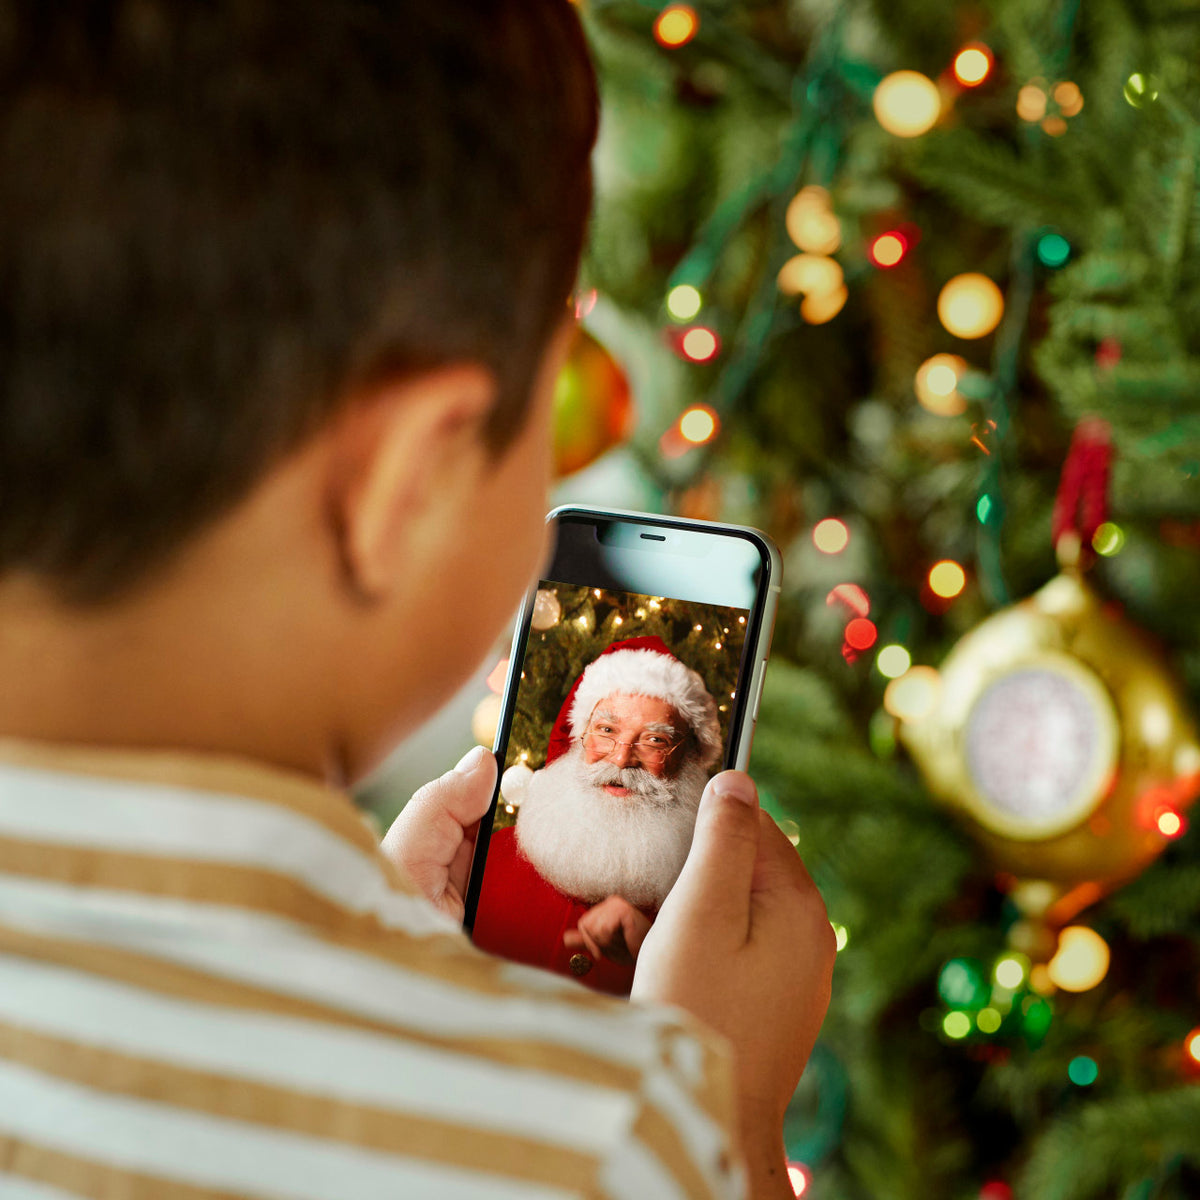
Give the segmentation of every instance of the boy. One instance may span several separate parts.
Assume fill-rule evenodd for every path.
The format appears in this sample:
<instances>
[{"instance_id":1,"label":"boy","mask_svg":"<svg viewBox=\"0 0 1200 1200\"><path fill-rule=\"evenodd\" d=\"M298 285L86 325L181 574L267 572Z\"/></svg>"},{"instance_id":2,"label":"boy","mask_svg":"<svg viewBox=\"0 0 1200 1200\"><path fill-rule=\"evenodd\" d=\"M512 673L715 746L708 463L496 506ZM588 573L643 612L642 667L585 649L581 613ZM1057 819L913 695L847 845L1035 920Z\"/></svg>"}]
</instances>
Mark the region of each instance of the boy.
<instances>
[{"instance_id":1,"label":"boy","mask_svg":"<svg viewBox=\"0 0 1200 1200\"><path fill-rule=\"evenodd\" d=\"M725 772L704 793L692 854L642 949L630 1005L479 953L456 928L473 824L487 807L496 765L482 750L414 798L379 854L343 791L466 677L499 632L542 554L551 386L567 340L564 314L586 221L596 94L580 31L567 0L225 0L183 5L170 0L0 0L0 958L0 1194L8 1197L626 1197L736 1195L743 1163L754 1196L787 1196L779 1124L826 1007L833 952L822 903L787 842L758 811L749 779Z\"/></svg>"}]
</instances>

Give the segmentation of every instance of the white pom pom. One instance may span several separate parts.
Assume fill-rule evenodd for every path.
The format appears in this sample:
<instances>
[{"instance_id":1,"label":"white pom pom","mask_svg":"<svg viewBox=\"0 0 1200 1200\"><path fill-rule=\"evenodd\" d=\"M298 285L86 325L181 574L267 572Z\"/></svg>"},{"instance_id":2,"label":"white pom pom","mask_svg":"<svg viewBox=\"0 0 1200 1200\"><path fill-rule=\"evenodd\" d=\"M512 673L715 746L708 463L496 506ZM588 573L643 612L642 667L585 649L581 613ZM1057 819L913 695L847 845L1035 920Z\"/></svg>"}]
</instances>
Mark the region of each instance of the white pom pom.
<instances>
[{"instance_id":1,"label":"white pom pom","mask_svg":"<svg viewBox=\"0 0 1200 1200\"><path fill-rule=\"evenodd\" d=\"M519 807L534 773L525 763L516 763L507 769L504 773L501 780L501 796L505 802L515 807Z\"/></svg>"}]
</instances>

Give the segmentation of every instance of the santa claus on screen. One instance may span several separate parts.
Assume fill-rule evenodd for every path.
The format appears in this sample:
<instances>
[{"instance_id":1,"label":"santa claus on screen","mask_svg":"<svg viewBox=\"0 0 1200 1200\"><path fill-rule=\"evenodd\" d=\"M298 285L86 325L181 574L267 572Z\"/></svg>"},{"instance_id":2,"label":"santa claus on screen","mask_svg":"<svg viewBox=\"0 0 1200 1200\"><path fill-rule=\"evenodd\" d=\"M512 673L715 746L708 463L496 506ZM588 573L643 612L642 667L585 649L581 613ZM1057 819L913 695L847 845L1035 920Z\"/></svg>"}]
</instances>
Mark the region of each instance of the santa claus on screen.
<instances>
[{"instance_id":1,"label":"santa claus on screen","mask_svg":"<svg viewBox=\"0 0 1200 1200\"><path fill-rule=\"evenodd\" d=\"M545 766L534 772L509 769L502 788L507 801L520 803L516 826L493 832L473 932L476 944L492 953L580 978L595 989L627 995L639 947L688 855L699 798L722 749L716 705L698 673L681 663L659 637L639 637L612 644L585 669L566 698L552 732Z\"/></svg>"}]
</instances>

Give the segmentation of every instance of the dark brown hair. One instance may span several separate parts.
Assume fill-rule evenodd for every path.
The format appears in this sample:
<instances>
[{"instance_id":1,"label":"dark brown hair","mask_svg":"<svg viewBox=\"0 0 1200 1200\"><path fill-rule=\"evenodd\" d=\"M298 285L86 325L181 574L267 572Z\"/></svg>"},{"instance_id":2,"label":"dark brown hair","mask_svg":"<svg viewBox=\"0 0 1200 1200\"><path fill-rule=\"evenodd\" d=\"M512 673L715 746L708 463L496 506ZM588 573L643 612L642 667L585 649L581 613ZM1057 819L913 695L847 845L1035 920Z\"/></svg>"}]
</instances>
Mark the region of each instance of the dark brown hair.
<instances>
[{"instance_id":1,"label":"dark brown hair","mask_svg":"<svg viewBox=\"0 0 1200 1200\"><path fill-rule=\"evenodd\" d=\"M0 0L0 575L28 571L74 604L107 601L148 576L191 536L242 498L269 467L302 443L356 392L377 379L461 360L485 364L501 384L487 442L499 450L523 424L533 373L574 281L590 197L589 155L596 128L596 87L578 21L567 0Z\"/></svg>"}]
</instances>

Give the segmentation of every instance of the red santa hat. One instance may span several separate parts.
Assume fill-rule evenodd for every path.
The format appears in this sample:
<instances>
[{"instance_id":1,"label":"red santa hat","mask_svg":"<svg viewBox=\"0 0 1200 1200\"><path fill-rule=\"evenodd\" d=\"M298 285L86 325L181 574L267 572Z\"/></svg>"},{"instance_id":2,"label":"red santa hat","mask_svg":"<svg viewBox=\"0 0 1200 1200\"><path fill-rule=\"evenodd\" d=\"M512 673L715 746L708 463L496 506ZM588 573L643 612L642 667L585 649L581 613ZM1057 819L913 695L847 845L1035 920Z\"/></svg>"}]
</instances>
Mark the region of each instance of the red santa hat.
<instances>
[{"instance_id":1,"label":"red santa hat","mask_svg":"<svg viewBox=\"0 0 1200 1200\"><path fill-rule=\"evenodd\" d=\"M659 636L641 636L611 644L583 671L564 701L551 734L546 760L548 764L567 751L573 739L581 735L597 703L613 694L640 695L662 699L677 711L692 733L697 747L697 759L704 768L711 768L719 759L723 748L716 704L699 673L682 663Z\"/></svg>"}]
</instances>

